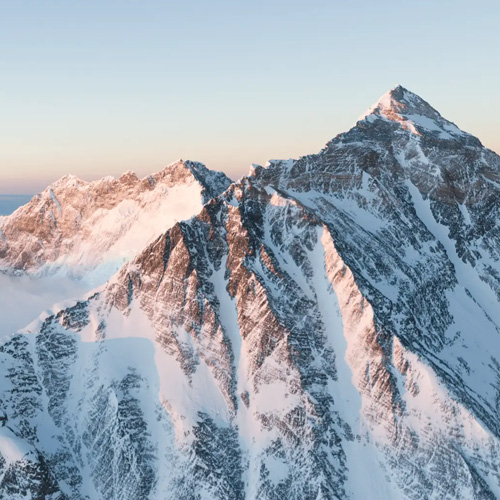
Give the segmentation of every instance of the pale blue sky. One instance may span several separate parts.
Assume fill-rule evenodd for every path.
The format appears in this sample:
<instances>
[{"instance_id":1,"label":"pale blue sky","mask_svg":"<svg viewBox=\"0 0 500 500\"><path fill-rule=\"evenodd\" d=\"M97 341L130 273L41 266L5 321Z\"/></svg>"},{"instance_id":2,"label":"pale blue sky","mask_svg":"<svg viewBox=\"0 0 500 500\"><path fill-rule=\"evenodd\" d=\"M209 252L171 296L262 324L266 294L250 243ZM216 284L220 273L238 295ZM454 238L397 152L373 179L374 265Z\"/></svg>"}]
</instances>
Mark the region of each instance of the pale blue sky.
<instances>
[{"instance_id":1,"label":"pale blue sky","mask_svg":"<svg viewBox=\"0 0 500 500\"><path fill-rule=\"evenodd\" d=\"M360 114L389 89L399 83L422 96L460 127L478 136L486 146L500 152L500 34L500 7L497 1L423 0L336 1L256 0L249 2L228 1L88 0L0 0L0 193L34 192L69 171L86 179L133 170L144 176L179 158L202 161L210 168L224 170L234 179L247 172L250 163L265 163L269 158L294 157L318 151L330 138L352 126Z\"/></svg>"}]
</instances>

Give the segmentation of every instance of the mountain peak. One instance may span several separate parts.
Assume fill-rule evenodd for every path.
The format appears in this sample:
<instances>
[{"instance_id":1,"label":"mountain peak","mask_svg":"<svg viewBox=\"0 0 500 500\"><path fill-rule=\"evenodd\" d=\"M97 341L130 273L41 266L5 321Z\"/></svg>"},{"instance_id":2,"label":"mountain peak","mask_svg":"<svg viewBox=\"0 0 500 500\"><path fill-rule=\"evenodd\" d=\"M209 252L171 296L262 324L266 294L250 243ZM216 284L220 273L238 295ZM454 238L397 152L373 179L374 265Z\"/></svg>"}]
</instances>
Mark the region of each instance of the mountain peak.
<instances>
[{"instance_id":1,"label":"mountain peak","mask_svg":"<svg viewBox=\"0 0 500 500\"><path fill-rule=\"evenodd\" d=\"M373 123L380 119L387 121L399 122L402 128L420 136L424 134L430 134L435 135L440 139L453 140L467 135L454 124L442 117L440 113L427 102L418 95L408 90L400 85L398 85L387 92L371 107L358 119L358 122L365 121Z\"/></svg>"},{"instance_id":2,"label":"mountain peak","mask_svg":"<svg viewBox=\"0 0 500 500\"><path fill-rule=\"evenodd\" d=\"M399 114L415 114L427 116L441 116L437 111L418 95L408 90L400 85L398 85L381 96L374 105L370 107L364 115L359 119L363 119L374 114L389 117L394 113Z\"/></svg>"},{"instance_id":3,"label":"mountain peak","mask_svg":"<svg viewBox=\"0 0 500 500\"><path fill-rule=\"evenodd\" d=\"M61 177L55 181L50 184L46 189L46 191L53 189L57 189L64 188L70 186L76 186L82 183L86 182L81 179L73 174L66 174Z\"/></svg>"},{"instance_id":4,"label":"mountain peak","mask_svg":"<svg viewBox=\"0 0 500 500\"><path fill-rule=\"evenodd\" d=\"M201 176L206 175L210 175L211 170L209 169L203 164L199 162L188 160L179 159L169 164L159 173L167 173L180 172L189 173L196 178L197 175Z\"/></svg>"},{"instance_id":5,"label":"mountain peak","mask_svg":"<svg viewBox=\"0 0 500 500\"><path fill-rule=\"evenodd\" d=\"M204 203L208 202L212 198L223 192L228 188L232 181L222 172L208 169L203 163L187 160L180 159L169 165L161 172L157 175L181 175L189 174L198 183L202 186L202 195Z\"/></svg>"}]
</instances>

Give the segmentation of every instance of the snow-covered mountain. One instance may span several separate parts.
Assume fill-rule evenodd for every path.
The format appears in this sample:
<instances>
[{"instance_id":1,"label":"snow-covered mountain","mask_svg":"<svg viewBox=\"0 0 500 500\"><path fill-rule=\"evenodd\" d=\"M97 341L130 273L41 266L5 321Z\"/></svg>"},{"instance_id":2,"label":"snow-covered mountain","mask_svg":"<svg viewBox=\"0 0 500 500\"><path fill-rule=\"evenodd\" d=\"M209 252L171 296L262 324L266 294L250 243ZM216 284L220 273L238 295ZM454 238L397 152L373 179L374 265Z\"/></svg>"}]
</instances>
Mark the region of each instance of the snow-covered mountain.
<instances>
[{"instance_id":1,"label":"snow-covered mountain","mask_svg":"<svg viewBox=\"0 0 500 500\"><path fill-rule=\"evenodd\" d=\"M124 263L134 257L150 242L177 222L197 215L205 202L224 191L231 182L223 173L208 170L203 164L181 160L152 175L142 179L129 172L117 179L109 177L93 182L85 182L73 176L64 176L10 216L0 218L0 287L5 293L0 293L0 336L23 327L56 302L79 296L106 282Z\"/></svg>"},{"instance_id":2,"label":"snow-covered mountain","mask_svg":"<svg viewBox=\"0 0 500 500\"><path fill-rule=\"evenodd\" d=\"M85 299L52 311L6 341L0 350L0 497L67 499L413 499L500 498L500 158L450 122L419 97L399 86L387 94L349 131L334 138L319 154L260 167L205 205L197 217L176 224Z\"/></svg>"},{"instance_id":3,"label":"snow-covered mountain","mask_svg":"<svg viewBox=\"0 0 500 500\"><path fill-rule=\"evenodd\" d=\"M0 269L22 271L37 275L58 273L96 281L105 281L125 262L133 257L159 234L169 228L176 222L196 215L207 201L225 190L231 182L225 174L209 170L200 163L179 160L158 173L139 179L133 172L127 172L117 179L108 177L92 182L85 182L72 175L64 176L10 216L0 217Z\"/></svg>"}]
</instances>

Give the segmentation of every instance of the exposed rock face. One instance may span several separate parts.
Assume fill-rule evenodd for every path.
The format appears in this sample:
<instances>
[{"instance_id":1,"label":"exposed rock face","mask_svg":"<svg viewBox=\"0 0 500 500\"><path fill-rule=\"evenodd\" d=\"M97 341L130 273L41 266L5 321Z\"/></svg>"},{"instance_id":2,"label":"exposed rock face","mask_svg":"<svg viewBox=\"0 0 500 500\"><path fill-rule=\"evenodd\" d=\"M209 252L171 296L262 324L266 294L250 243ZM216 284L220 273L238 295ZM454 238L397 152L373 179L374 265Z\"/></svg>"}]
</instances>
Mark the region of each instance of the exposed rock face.
<instances>
[{"instance_id":1,"label":"exposed rock face","mask_svg":"<svg viewBox=\"0 0 500 500\"><path fill-rule=\"evenodd\" d=\"M141 179L131 172L125 173L118 179L111 177L92 182L85 182L72 175L63 177L10 216L0 218L0 268L9 271L24 271L34 274L59 272L64 271L75 277L87 276L89 272L105 275L104 281L126 261L133 257L156 236L170 227L176 222L196 215L207 201L224 191L231 182L222 172L209 171L203 164L180 160L157 173Z\"/></svg>"},{"instance_id":2,"label":"exposed rock face","mask_svg":"<svg viewBox=\"0 0 500 500\"><path fill-rule=\"evenodd\" d=\"M205 205L199 215L163 233L105 285L85 299L38 321L0 347L0 423L0 492L7 498L44 498L139 499L332 499L337 498L490 499L500 498L500 293L499 232L500 158L446 120L421 99L399 86L381 99L352 130L333 139L319 154L259 168Z\"/></svg>"}]
</instances>

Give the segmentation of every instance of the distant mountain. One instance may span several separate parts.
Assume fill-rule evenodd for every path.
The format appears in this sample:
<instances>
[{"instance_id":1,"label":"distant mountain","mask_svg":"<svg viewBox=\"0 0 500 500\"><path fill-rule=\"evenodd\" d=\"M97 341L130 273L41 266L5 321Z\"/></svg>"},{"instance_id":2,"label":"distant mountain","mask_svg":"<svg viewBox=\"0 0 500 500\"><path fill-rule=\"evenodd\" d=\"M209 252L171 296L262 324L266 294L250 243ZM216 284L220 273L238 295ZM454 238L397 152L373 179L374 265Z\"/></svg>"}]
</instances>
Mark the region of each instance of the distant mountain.
<instances>
[{"instance_id":1,"label":"distant mountain","mask_svg":"<svg viewBox=\"0 0 500 500\"><path fill-rule=\"evenodd\" d=\"M200 211L203 204L226 189L231 181L221 172L213 172L200 163L180 161L167 167L162 171L141 180L131 171L117 179L108 177L92 182L85 182L72 175L63 177L10 216L0 218L0 269L22 271L37 275L57 272L77 277L93 275L97 281L104 281L155 237L178 221L191 217Z\"/></svg>"},{"instance_id":2,"label":"distant mountain","mask_svg":"<svg viewBox=\"0 0 500 500\"><path fill-rule=\"evenodd\" d=\"M45 315L0 346L0 492L5 498L96 499L419 499L500 499L500 157L445 119L424 100L400 86L390 91L348 132L338 135L318 154L259 167L207 203L196 217L174 225L129 262L107 283L81 300Z\"/></svg>"}]
</instances>

